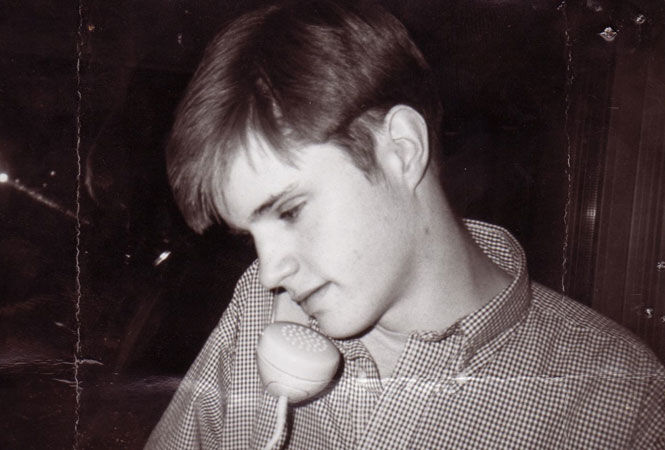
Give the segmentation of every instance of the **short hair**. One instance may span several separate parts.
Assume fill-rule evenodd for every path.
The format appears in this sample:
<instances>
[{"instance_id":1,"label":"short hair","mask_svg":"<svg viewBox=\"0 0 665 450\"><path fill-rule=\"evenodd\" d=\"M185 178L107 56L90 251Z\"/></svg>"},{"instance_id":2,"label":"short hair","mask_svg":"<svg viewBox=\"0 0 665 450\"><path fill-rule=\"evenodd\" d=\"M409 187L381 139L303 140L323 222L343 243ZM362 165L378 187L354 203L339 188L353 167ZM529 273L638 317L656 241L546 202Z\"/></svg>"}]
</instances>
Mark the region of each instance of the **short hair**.
<instances>
[{"instance_id":1,"label":"short hair","mask_svg":"<svg viewBox=\"0 0 665 450\"><path fill-rule=\"evenodd\" d=\"M246 147L250 132L259 136L286 161L298 145L332 142L344 149L355 165L370 176L377 169L372 129L394 105L403 104L412 107L424 117L428 127L430 155L438 153L442 109L431 69L401 23L379 5L365 1L344 3L325 0L287 1L242 15L219 32L209 44L178 108L166 151L167 169L175 200L189 226L199 233L221 219L218 207L222 181L232 156Z\"/></svg>"}]
</instances>

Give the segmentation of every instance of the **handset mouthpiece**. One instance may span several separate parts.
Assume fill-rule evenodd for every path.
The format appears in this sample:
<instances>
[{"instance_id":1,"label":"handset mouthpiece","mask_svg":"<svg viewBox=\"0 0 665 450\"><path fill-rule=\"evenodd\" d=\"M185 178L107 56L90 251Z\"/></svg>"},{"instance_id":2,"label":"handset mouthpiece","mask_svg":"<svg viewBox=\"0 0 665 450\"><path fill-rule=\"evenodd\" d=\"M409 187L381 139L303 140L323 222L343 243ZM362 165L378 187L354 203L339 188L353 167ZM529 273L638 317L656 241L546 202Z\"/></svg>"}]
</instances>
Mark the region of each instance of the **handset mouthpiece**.
<instances>
[{"instance_id":1,"label":"handset mouthpiece","mask_svg":"<svg viewBox=\"0 0 665 450\"><path fill-rule=\"evenodd\" d=\"M267 391L276 397L287 396L289 403L296 403L312 397L319 393L329 384L336 372L339 364L340 356L339 352L329 339L317 332L299 324L288 322L276 322L267 326L263 331L257 347L257 361L260 377Z\"/></svg>"}]
</instances>

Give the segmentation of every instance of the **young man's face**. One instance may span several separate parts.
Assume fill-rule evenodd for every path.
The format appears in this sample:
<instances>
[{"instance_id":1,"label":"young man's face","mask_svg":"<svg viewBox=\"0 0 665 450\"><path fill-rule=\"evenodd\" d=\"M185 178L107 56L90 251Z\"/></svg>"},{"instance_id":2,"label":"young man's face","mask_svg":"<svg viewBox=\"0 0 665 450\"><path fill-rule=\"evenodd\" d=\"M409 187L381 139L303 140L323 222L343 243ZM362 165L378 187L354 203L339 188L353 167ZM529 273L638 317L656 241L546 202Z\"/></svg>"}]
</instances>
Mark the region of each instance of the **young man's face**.
<instances>
[{"instance_id":1,"label":"young man's face","mask_svg":"<svg viewBox=\"0 0 665 450\"><path fill-rule=\"evenodd\" d=\"M377 176L377 181L370 181L339 148L332 144L310 145L297 150L293 165L284 162L258 140L251 140L247 151L239 153L231 163L223 188L224 196L220 203L224 219L232 227L249 232L253 237L260 262L260 281L268 289L284 288L307 314L316 318L322 331L335 338L344 338L359 334L401 308L407 296L413 261L407 196L386 177Z\"/></svg>"}]
</instances>

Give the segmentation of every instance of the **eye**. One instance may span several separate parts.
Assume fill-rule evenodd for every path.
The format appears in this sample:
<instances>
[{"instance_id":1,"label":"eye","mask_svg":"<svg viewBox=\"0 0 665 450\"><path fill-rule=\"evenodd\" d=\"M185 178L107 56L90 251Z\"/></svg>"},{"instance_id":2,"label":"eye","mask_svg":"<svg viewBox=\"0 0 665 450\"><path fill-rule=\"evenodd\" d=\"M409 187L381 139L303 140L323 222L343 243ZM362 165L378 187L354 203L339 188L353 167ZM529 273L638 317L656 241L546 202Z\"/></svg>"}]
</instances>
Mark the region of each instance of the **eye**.
<instances>
[{"instance_id":1,"label":"eye","mask_svg":"<svg viewBox=\"0 0 665 450\"><path fill-rule=\"evenodd\" d=\"M282 211L279 214L279 218L286 221L291 222L297 219L305 203L304 202L298 204L295 206Z\"/></svg>"}]
</instances>

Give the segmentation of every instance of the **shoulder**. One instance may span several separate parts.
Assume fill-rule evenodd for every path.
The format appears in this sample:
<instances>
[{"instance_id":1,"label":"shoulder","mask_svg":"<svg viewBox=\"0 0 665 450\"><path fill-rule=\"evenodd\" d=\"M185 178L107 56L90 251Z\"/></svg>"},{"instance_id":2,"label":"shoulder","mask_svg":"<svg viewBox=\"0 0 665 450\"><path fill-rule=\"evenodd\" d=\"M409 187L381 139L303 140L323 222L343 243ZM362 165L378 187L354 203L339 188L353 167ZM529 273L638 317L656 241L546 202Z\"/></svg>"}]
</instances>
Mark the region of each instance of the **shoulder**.
<instances>
[{"instance_id":1,"label":"shoulder","mask_svg":"<svg viewBox=\"0 0 665 450\"><path fill-rule=\"evenodd\" d=\"M259 278L259 263L256 259L243 273L236 283L234 293L234 297L244 297L261 296L265 294L265 290L260 283Z\"/></svg>"},{"instance_id":2,"label":"shoulder","mask_svg":"<svg viewBox=\"0 0 665 450\"><path fill-rule=\"evenodd\" d=\"M537 283L531 283L532 307L528 315L525 325L532 332L547 340L550 354L555 357L552 362L558 362L564 366L573 367L583 371L610 371L616 374L622 373L636 375L652 376L658 374L663 378L663 367L650 349L628 330L586 306Z\"/></svg>"},{"instance_id":3,"label":"shoulder","mask_svg":"<svg viewBox=\"0 0 665 450\"><path fill-rule=\"evenodd\" d=\"M244 273L238 281L231 301L180 385L168 408L153 431L146 448L199 448L203 443L217 448L228 447L221 444L225 438L221 431L229 420L235 426L237 413L229 409L233 399L242 397L242 408L254 408L261 391L260 385L254 376L253 364L255 343L265 317L262 312L270 309L270 293L264 290L258 280L258 265L255 261ZM249 438L242 428L230 437L249 443Z\"/></svg>"},{"instance_id":4,"label":"shoulder","mask_svg":"<svg viewBox=\"0 0 665 450\"><path fill-rule=\"evenodd\" d=\"M259 263L256 259L244 272L238 280L235 286L232 298L221 320L220 325L224 323L226 316L227 320L232 318L236 321L241 322L244 316L249 316L253 318L261 318L265 316L267 312L269 318L273 294L262 286L259 279Z\"/></svg>"},{"instance_id":5,"label":"shoulder","mask_svg":"<svg viewBox=\"0 0 665 450\"><path fill-rule=\"evenodd\" d=\"M273 298L273 293L265 289L259 281L258 261L254 261L245 271L237 281L232 298L211 337L221 336L227 346L237 350L252 346L257 339L263 327L270 321Z\"/></svg>"},{"instance_id":6,"label":"shoulder","mask_svg":"<svg viewBox=\"0 0 665 450\"><path fill-rule=\"evenodd\" d=\"M260 332L270 314L270 310L272 294L262 287L258 279L258 264L255 260L245 271L237 281L232 298L194 363L190 369L199 377L201 373L216 372L223 366L226 374L240 353L251 351Z\"/></svg>"}]
</instances>

